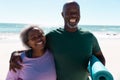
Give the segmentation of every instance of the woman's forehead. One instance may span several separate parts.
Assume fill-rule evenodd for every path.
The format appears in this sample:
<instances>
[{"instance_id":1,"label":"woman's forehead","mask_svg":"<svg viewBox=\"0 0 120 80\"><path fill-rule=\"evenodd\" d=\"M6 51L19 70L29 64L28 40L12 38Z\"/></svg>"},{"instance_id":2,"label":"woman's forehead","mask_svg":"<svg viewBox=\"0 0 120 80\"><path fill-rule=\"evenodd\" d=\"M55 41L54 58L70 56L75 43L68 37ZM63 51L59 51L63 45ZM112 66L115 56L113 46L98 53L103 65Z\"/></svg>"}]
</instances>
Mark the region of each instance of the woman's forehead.
<instances>
[{"instance_id":1,"label":"woman's forehead","mask_svg":"<svg viewBox=\"0 0 120 80\"><path fill-rule=\"evenodd\" d=\"M41 29L37 28L33 28L33 29L29 31L29 34L43 34L43 31Z\"/></svg>"}]
</instances>

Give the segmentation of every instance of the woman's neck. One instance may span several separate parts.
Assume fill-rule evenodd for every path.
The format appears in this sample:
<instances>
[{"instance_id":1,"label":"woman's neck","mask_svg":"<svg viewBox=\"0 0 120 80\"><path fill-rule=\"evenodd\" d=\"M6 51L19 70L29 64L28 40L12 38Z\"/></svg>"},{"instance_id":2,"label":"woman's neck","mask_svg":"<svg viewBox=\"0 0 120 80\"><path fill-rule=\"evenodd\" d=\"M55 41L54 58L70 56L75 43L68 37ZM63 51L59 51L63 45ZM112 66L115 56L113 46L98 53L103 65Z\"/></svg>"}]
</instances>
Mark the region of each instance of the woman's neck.
<instances>
[{"instance_id":1,"label":"woman's neck","mask_svg":"<svg viewBox=\"0 0 120 80\"><path fill-rule=\"evenodd\" d=\"M32 58L36 58L41 56L45 53L45 49L41 49L43 50L33 50L32 57Z\"/></svg>"}]
</instances>

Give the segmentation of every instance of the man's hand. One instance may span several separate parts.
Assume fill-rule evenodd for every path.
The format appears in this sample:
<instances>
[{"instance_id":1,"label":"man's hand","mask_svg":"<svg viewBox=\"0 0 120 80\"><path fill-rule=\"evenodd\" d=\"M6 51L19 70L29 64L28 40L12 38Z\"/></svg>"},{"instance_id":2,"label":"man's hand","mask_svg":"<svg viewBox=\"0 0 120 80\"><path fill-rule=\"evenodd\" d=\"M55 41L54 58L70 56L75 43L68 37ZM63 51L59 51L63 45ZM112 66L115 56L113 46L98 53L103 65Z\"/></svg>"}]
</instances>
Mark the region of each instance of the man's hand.
<instances>
[{"instance_id":1,"label":"man's hand","mask_svg":"<svg viewBox=\"0 0 120 80\"><path fill-rule=\"evenodd\" d=\"M11 57L9 63L10 63L9 68L9 70L14 70L12 71L16 72L15 68L20 69L22 68L22 64L21 66L18 62L22 62L22 60L20 56L22 54L20 53L24 51L25 50L21 51L16 51L12 52Z\"/></svg>"}]
</instances>

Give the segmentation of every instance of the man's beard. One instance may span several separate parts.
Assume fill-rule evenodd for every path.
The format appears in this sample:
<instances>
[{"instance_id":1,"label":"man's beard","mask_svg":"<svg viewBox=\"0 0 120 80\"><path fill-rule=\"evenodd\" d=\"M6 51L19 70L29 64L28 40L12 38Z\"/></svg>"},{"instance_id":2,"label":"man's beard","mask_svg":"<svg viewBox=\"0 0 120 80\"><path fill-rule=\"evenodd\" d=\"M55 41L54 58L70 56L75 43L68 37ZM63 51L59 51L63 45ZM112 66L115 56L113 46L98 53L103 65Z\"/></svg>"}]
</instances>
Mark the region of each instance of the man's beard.
<instances>
[{"instance_id":1,"label":"man's beard","mask_svg":"<svg viewBox=\"0 0 120 80\"><path fill-rule=\"evenodd\" d=\"M70 28L76 28L78 26L76 25L73 26L68 23L67 22L67 26Z\"/></svg>"}]
</instances>

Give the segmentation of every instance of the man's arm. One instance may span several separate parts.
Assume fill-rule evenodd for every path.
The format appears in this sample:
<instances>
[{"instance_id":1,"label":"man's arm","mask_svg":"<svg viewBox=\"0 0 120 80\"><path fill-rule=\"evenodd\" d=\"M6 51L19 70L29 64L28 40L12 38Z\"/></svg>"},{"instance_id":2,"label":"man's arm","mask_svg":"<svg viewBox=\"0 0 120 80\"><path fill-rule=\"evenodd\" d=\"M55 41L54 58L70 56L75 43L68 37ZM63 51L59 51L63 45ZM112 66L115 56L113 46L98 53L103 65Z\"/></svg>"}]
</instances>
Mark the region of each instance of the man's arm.
<instances>
[{"instance_id":1,"label":"man's arm","mask_svg":"<svg viewBox=\"0 0 120 80\"><path fill-rule=\"evenodd\" d=\"M105 66L105 61L106 63L104 56L105 55L103 55L98 42L96 37L94 35L93 37L93 48L92 52L94 56L95 56L101 61L104 66Z\"/></svg>"},{"instance_id":2,"label":"man's arm","mask_svg":"<svg viewBox=\"0 0 120 80\"><path fill-rule=\"evenodd\" d=\"M22 64L21 66L18 62L22 62L22 60L20 56L23 51L24 51L26 50L22 50L20 51L16 51L12 52L9 62L9 70L14 70L12 71L16 72L15 68L20 69L22 68Z\"/></svg>"},{"instance_id":3,"label":"man's arm","mask_svg":"<svg viewBox=\"0 0 120 80\"><path fill-rule=\"evenodd\" d=\"M105 67L105 62L106 62L104 57L101 51L96 52L98 53L93 53L102 63Z\"/></svg>"}]
</instances>

